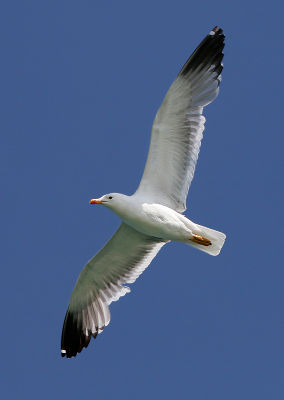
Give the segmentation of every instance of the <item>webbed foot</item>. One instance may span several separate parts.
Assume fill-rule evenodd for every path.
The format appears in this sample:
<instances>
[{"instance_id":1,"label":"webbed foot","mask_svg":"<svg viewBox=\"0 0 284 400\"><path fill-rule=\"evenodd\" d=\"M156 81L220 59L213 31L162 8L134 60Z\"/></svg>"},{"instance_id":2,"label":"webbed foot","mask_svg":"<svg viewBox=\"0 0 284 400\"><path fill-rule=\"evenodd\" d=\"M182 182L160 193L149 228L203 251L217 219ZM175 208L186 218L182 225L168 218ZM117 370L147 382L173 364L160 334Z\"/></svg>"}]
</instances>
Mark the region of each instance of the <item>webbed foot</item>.
<instances>
[{"instance_id":1,"label":"webbed foot","mask_svg":"<svg viewBox=\"0 0 284 400\"><path fill-rule=\"evenodd\" d=\"M206 246L210 246L212 244L210 240L200 235L199 235L192 233L193 238L188 239L196 243Z\"/></svg>"}]
</instances>

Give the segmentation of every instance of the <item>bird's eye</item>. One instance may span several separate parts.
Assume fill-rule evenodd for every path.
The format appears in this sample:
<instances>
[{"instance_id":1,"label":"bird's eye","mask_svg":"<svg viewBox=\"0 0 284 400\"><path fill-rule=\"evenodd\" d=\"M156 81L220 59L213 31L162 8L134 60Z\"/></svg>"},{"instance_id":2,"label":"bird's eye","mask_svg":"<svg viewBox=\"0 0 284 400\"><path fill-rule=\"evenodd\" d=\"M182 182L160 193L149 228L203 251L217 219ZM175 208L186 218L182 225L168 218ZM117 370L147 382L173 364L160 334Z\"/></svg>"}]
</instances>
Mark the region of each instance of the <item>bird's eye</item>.
<instances>
[{"instance_id":1,"label":"bird's eye","mask_svg":"<svg viewBox=\"0 0 284 400\"><path fill-rule=\"evenodd\" d=\"M114 197L110 196L109 195L108 199L112 199Z\"/></svg>"}]
</instances>

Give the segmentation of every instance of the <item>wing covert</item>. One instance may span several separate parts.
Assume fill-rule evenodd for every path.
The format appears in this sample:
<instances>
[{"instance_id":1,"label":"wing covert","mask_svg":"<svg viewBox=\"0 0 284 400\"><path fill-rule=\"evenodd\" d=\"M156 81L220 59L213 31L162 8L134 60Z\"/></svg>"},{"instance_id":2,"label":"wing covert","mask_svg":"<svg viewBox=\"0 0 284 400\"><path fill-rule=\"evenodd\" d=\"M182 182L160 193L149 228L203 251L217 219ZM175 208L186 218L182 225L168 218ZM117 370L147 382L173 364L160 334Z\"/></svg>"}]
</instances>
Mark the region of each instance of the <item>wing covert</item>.
<instances>
[{"instance_id":1,"label":"wing covert","mask_svg":"<svg viewBox=\"0 0 284 400\"><path fill-rule=\"evenodd\" d=\"M203 134L205 119L202 114L203 108L214 100L218 94L219 86L221 79L220 75L223 67L221 63L223 57L224 37L222 29L215 27L205 38L190 57L167 93L153 123L150 147L143 175L139 186L135 194L172 208L179 212L183 212L186 208L186 200L189 187L193 177Z\"/></svg>"},{"instance_id":2,"label":"wing covert","mask_svg":"<svg viewBox=\"0 0 284 400\"><path fill-rule=\"evenodd\" d=\"M109 305L131 290L123 284L127 283L133 283L149 264L166 242L140 233L124 223L121 223L120 227L107 243L87 264L80 275L73 291L63 325L61 344L61 353L62 357L67 356L67 358L74 356L89 344L91 337L96 337L110 321Z\"/></svg>"}]
</instances>

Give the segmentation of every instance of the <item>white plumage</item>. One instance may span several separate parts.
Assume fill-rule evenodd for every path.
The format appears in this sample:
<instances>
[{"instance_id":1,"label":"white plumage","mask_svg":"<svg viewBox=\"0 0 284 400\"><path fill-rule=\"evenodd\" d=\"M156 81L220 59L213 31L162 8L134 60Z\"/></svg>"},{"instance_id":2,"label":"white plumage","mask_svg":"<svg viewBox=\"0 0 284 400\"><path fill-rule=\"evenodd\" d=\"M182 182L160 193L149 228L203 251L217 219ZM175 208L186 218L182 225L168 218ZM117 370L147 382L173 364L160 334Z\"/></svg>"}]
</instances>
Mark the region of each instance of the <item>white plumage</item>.
<instances>
[{"instance_id":1,"label":"white plumage","mask_svg":"<svg viewBox=\"0 0 284 400\"><path fill-rule=\"evenodd\" d=\"M225 241L225 234L194 223L181 214L186 208L186 200L189 187L193 177L203 134L205 119L202 113L204 107L215 99L218 94L221 77L224 42L224 36L221 29L215 27L204 39L186 63L170 88L157 114L153 124L150 148L144 172L139 187L134 195L128 196L116 193L105 195L98 199L92 199L91 203L103 204L120 216L122 222L118 230L100 252L90 260L80 275L71 297L62 332L61 355L69 357L74 356L90 343L91 336L96 337L110 321L109 304L131 290L123 284L133 283L151 262L158 252L170 240L185 242L211 255L218 255Z\"/></svg>"}]
</instances>

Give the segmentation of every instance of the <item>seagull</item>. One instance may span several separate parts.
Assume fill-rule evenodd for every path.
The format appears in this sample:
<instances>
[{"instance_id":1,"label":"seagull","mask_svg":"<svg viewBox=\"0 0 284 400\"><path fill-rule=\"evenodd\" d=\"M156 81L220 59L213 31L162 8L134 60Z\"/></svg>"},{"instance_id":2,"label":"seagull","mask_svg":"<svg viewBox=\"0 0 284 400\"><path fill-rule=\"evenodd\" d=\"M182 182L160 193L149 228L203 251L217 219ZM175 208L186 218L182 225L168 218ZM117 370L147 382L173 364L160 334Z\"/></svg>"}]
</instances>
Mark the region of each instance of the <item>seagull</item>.
<instances>
[{"instance_id":1,"label":"seagull","mask_svg":"<svg viewBox=\"0 0 284 400\"><path fill-rule=\"evenodd\" d=\"M69 358L74 357L89 345L91 337L95 338L110 322L109 305L131 290L124 284L133 283L148 266L164 245L171 241L183 242L211 255L215 256L219 254L226 237L223 233L197 224L188 219L183 213L186 209L186 200L190 184L193 178L204 129L205 119L203 115L203 108L214 100L218 94L221 77L224 42L225 37L222 29L216 26L204 39L189 58L170 87L155 118L152 129L150 148L143 175L137 191L132 196L116 193L112 193L90 200L90 204L100 204L110 209L122 219L121 225L104 247L90 260L80 274L70 299L63 326L61 344L61 356Z\"/></svg>"}]
</instances>

